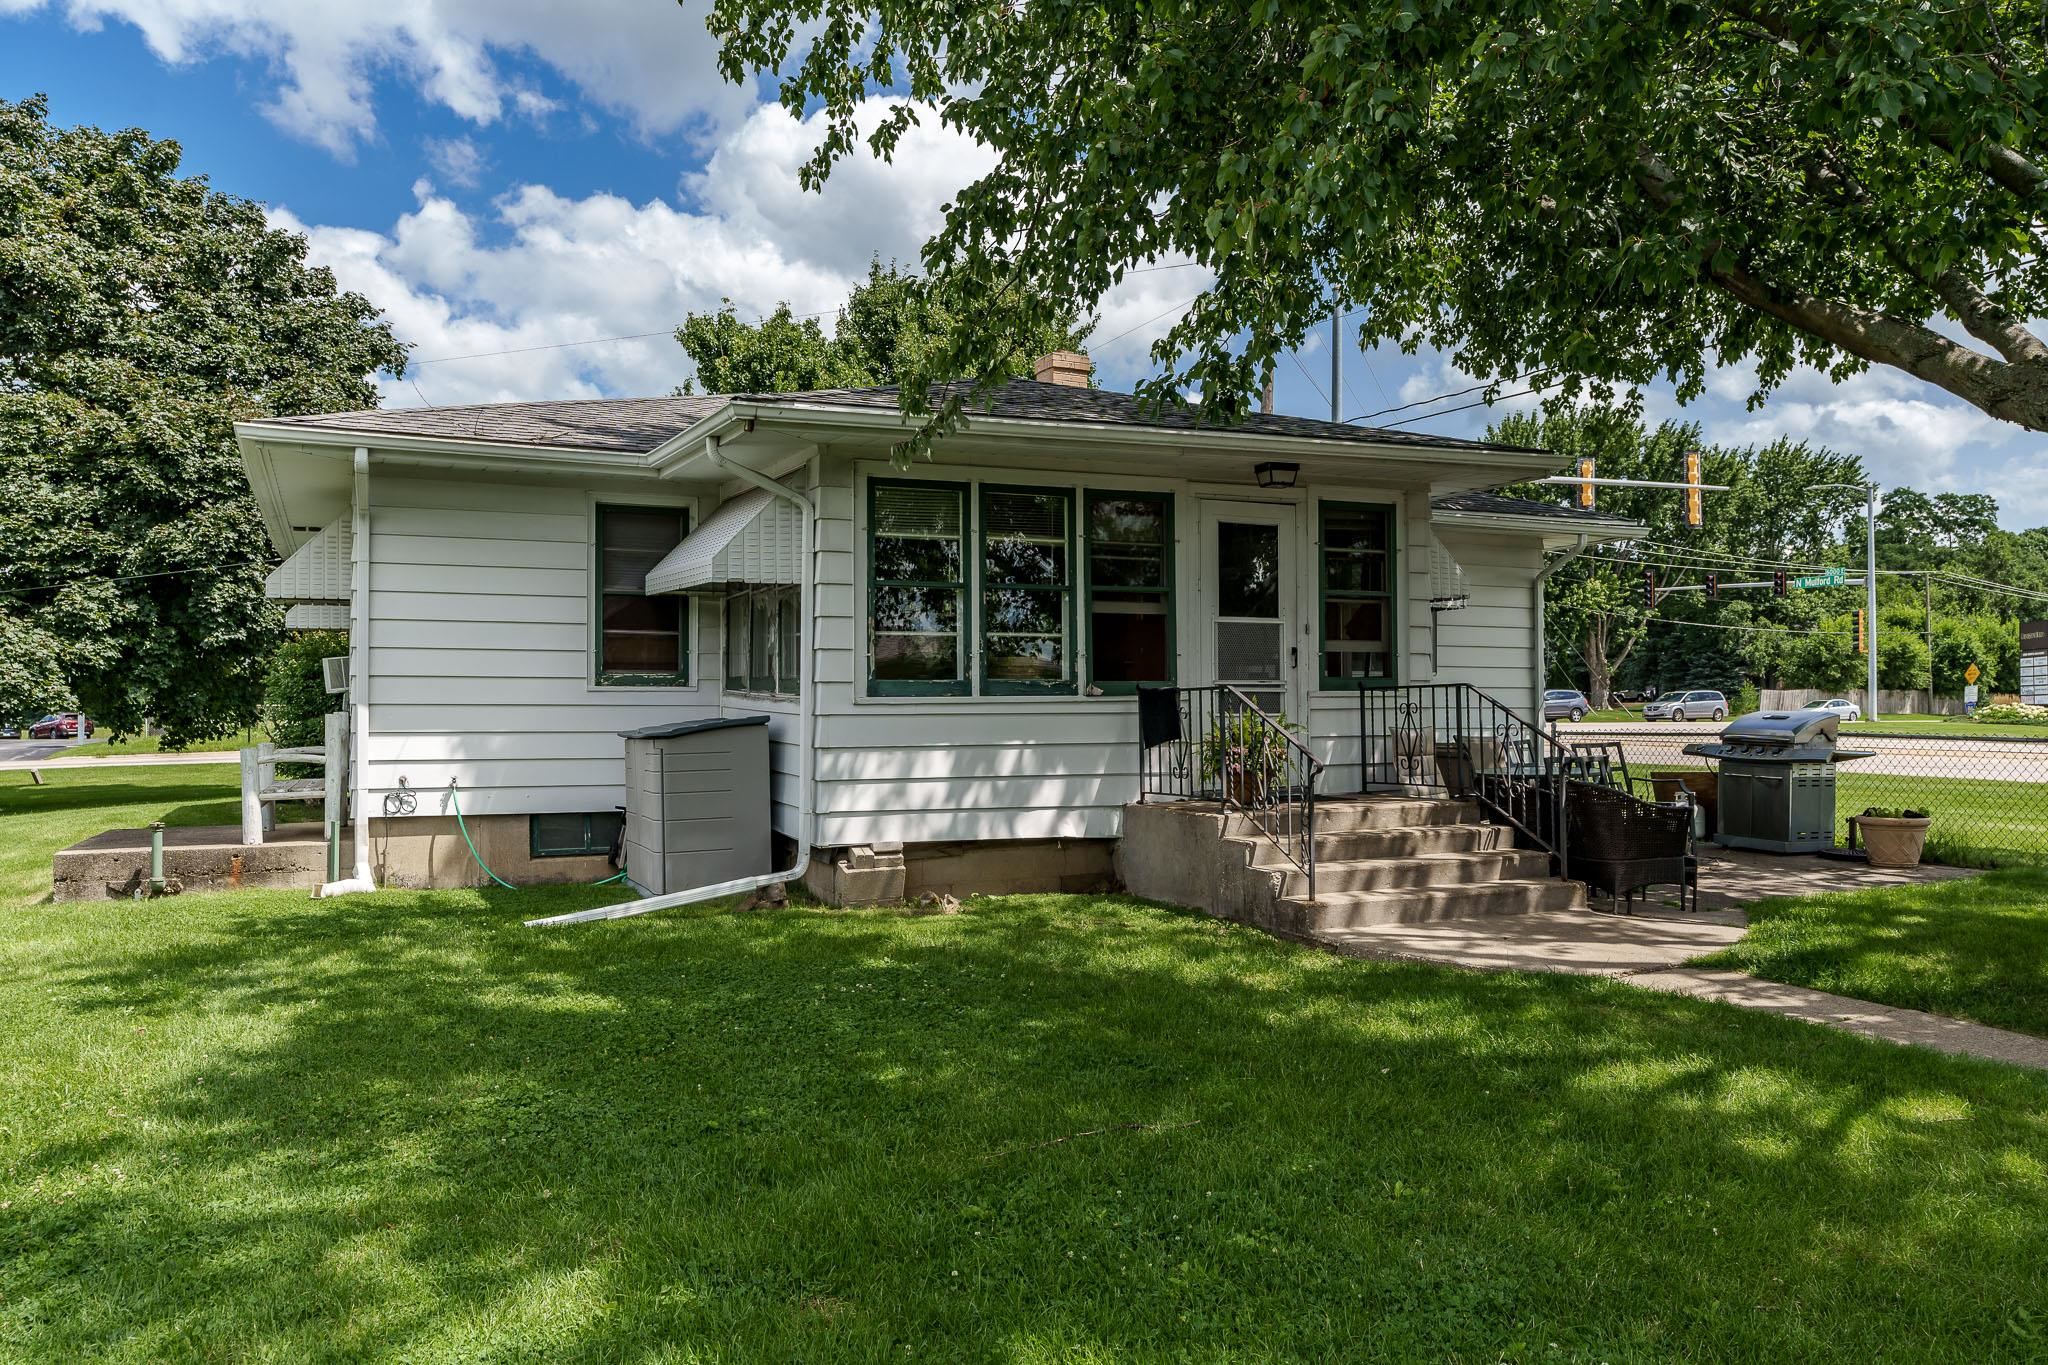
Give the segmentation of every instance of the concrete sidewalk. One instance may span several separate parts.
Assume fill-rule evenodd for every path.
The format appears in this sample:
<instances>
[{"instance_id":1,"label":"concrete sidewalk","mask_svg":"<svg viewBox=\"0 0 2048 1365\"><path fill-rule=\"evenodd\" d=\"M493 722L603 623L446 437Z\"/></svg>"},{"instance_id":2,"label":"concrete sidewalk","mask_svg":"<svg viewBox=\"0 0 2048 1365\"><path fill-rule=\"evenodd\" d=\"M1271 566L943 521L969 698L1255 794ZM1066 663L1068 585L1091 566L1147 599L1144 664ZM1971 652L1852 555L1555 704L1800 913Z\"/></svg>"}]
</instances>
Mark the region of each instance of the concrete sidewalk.
<instances>
[{"instance_id":1,"label":"concrete sidewalk","mask_svg":"<svg viewBox=\"0 0 2048 1365\"><path fill-rule=\"evenodd\" d=\"M1878 1039L2048 1071L2048 1039L1768 981L1737 971L1689 967L1686 963L1737 943L1747 930L1742 904L1773 896L1811 894L1968 876L1966 870L1932 867L1893 871L1809 857L1786 858L1715 850L1703 854L1700 878L1702 910L1694 914L1656 907L1628 916L1593 910L1560 910L1329 930L1313 935L1313 941L1344 955L1498 971L1516 970L1608 976L1638 987L1707 999L1832 1027Z\"/></svg>"},{"instance_id":2,"label":"concrete sidewalk","mask_svg":"<svg viewBox=\"0 0 2048 1365\"><path fill-rule=\"evenodd\" d=\"M230 765L239 763L238 751L112 755L101 757L71 757L0 761L0 771L91 769L137 766L206 765Z\"/></svg>"}]
</instances>

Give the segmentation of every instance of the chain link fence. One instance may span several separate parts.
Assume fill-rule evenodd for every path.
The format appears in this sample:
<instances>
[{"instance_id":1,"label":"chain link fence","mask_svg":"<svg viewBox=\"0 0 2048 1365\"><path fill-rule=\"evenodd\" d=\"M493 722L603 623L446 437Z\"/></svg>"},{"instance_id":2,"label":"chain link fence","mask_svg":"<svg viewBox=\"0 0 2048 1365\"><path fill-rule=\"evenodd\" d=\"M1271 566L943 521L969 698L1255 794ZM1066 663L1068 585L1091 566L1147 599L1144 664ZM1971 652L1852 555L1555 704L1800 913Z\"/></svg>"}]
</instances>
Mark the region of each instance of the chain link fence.
<instances>
[{"instance_id":1,"label":"chain link fence","mask_svg":"<svg viewBox=\"0 0 2048 1365\"><path fill-rule=\"evenodd\" d=\"M1927 860L1961 866L2048 865L2048 736L1991 734L1988 726L1968 734L1942 734L1932 722L1925 731L1844 729L1839 740L1843 750L1871 751L1871 757L1844 761L1837 770L1837 843L1849 843L1848 819L1870 808L1913 809L1931 816ZM1712 723L1639 722L1562 724L1557 731L1565 742L1620 743L1633 788L1643 795L1671 799L1675 781L1658 782L1658 774L1680 774L1715 767L1712 761L1683 753L1686 745L1713 740L1723 727Z\"/></svg>"}]
</instances>

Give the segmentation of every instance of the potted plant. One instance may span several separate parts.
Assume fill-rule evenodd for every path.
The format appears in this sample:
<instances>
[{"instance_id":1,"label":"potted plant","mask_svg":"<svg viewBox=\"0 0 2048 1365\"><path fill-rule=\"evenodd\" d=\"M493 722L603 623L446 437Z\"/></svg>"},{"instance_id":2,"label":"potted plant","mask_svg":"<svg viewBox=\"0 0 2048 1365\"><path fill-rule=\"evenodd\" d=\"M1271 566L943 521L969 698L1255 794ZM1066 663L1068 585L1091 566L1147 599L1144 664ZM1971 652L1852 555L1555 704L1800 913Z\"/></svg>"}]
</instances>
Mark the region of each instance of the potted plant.
<instances>
[{"instance_id":1,"label":"potted plant","mask_svg":"<svg viewBox=\"0 0 2048 1365\"><path fill-rule=\"evenodd\" d=\"M1924 811L1870 807L1860 815L1851 818L1858 830L1869 862L1872 866L1910 868L1920 863L1931 822L1930 816Z\"/></svg>"},{"instance_id":2,"label":"potted plant","mask_svg":"<svg viewBox=\"0 0 2048 1365\"><path fill-rule=\"evenodd\" d=\"M1288 742L1283 732L1298 733L1300 729L1283 715L1243 711L1217 718L1200 744L1201 771L1205 782L1220 783L1227 802L1243 807L1254 807L1266 804L1286 767Z\"/></svg>"}]
</instances>

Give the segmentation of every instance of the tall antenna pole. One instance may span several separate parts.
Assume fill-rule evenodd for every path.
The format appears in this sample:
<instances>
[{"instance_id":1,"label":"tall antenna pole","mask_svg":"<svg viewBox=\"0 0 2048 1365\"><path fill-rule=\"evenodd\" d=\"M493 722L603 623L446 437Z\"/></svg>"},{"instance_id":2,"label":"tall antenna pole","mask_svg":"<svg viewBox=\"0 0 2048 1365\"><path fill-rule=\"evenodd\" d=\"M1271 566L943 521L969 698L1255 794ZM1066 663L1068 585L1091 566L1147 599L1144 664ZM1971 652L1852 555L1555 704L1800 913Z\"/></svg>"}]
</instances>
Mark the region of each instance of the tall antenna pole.
<instances>
[{"instance_id":1,"label":"tall antenna pole","mask_svg":"<svg viewBox=\"0 0 2048 1365\"><path fill-rule=\"evenodd\" d=\"M1331 340L1330 421L1334 423L1342 422L1340 402L1342 367L1341 344L1341 315L1333 307Z\"/></svg>"}]
</instances>

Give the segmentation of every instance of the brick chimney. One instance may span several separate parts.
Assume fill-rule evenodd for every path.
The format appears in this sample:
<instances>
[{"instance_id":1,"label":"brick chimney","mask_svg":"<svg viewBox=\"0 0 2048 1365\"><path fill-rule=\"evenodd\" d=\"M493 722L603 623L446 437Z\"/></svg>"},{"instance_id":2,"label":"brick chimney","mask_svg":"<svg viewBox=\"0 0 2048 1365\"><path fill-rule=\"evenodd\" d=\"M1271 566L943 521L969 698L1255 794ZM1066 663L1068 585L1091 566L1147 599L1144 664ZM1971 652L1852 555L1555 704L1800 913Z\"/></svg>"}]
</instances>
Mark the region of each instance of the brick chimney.
<instances>
[{"instance_id":1,"label":"brick chimney","mask_svg":"<svg viewBox=\"0 0 2048 1365\"><path fill-rule=\"evenodd\" d=\"M1092 363L1086 353L1062 350L1050 353L1037 358L1033 367L1034 378L1039 382L1074 387L1087 387L1092 373Z\"/></svg>"}]
</instances>

